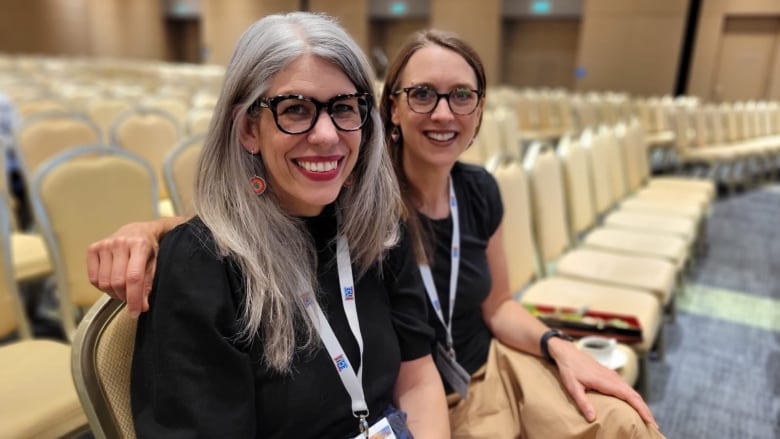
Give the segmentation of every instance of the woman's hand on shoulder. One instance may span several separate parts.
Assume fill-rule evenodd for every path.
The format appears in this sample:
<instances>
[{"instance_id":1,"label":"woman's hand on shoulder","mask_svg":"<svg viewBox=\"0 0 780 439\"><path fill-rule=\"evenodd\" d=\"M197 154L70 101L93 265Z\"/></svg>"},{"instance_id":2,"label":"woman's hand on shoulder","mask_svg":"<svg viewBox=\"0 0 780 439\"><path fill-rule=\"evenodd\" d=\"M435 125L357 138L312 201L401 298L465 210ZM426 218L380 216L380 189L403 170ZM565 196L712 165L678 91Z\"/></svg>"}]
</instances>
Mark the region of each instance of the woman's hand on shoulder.
<instances>
[{"instance_id":1,"label":"woman's hand on shoulder","mask_svg":"<svg viewBox=\"0 0 780 439\"><path fill-rule=\"evenodd\" d=\"M89 281L97 288L115 298L127 302L128 311L133 318L148 310L148 297L152 287L160 238L168 231L180 223L184 222L184 218L175 217L146 222L129 223L123 226L110 236L90 245L87 251L87 269Z\"/></svg>"},{"instance_id":2,"label":"woman's hand on shoulder","mask_svg":"<svg viewBox=\"0 0 780 439\"><path fill-rule=\"evenodd\" d=\"M561 339L552 338L549 345L551 354L556 362L561 380L568 392L572 396L582 413L589 422L595 420L596 414L594 409L586 395L586 391L591 390L616 397L625 401L636 410L643 420L657 428L657 424L649 408L639 393L625 382L616 372L603 366L587 354L581 351L572 343Z\"/></svg>"}]
</instances>

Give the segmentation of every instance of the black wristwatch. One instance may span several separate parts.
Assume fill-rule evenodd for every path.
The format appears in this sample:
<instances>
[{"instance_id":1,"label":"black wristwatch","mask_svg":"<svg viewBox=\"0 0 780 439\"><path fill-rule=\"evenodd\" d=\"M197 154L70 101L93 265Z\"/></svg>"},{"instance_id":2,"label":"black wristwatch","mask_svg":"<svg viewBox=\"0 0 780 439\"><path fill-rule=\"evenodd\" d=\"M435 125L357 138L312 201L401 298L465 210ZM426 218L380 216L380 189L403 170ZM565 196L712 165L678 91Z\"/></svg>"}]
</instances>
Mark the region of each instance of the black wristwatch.
<instances>
[{"instance_id":1,"label":"black wristwatch","mask_svg":"<svg viewBox=\"0 0 780 439\"><path fill-rule=\"evenodd\" d=\"M548 345L549 339L553 337L557 337L569 341L573 341L573 338L557 329L548 329L542 336L540 340L540 349L543 356L550 364L555 364L555 361L551 355L549 351Z\"/></svg>"}]
</instances>

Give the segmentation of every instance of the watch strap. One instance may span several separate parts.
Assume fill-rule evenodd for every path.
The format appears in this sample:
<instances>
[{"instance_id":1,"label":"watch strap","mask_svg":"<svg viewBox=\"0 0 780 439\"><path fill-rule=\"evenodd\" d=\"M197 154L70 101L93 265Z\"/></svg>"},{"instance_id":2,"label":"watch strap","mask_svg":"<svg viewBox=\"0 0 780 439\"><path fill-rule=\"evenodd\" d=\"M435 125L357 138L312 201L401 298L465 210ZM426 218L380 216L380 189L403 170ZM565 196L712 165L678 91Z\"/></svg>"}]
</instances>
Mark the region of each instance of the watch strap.
<instances>
[{"instance_id":1,"label":"watch strap","mask_svg":"<svg viewBox=\"0 0 780 439\"><path fill-rule=\"evenodd\" d=\"M550 338L555 337L563 339L572 342L573 338L564 333L557 329L549 329L544 332L540 339L540 350L544 358L551 364L555 364L555 361L551 355L549 351L549 346L548 346Z\"/></svg>"}]
</instances>

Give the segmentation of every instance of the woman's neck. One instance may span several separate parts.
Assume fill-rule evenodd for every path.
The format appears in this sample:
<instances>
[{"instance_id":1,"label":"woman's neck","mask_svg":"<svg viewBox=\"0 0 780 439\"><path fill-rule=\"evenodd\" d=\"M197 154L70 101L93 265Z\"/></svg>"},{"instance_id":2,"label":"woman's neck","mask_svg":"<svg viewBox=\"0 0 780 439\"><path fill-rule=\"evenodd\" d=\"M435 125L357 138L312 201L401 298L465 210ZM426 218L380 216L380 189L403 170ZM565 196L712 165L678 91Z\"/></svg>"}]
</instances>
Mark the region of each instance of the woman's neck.
<instances>
[{"instance_id":1,"label":"woman's neck","mask_svg":"<svg viewBox=\"0 0 780 439\"><path fill-rule=\"evenodd\" d=\"M405 157L403 161L404 172L409 183L413 187L414 204L416 209L422 214L431 219L442 219L448 217L450 213L449 208L449 189L448 184L451 167L442 167L432 166L421 163L413 163Z\"/></svg>"}]
</instances>

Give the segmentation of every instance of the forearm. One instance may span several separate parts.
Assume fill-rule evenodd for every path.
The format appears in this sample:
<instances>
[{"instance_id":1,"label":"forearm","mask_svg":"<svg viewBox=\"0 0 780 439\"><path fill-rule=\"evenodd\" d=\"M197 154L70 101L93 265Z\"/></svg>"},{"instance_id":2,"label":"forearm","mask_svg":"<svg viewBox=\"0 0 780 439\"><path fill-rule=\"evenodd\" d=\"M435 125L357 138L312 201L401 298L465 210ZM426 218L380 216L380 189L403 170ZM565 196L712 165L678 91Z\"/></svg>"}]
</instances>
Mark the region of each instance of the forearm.
<instances>
[{"instance_id":1,"label":"forearm","mask_svg":"<svg viewBox=\"0 0 780 439\"><path fill-rule=\"evenodd\" d=\"M491 316L485 319L494 337L504 344L520 351L534 355L541 356L539 343L542 335L549 328L531 314L519 303L513 300L506 300L495 310Z\"/></svg>"},{"instance_id":2,"label":"forearm","mask_svg":"<svg viewBox=\"0 0 780 439\"><path fill-rule=\"evenodd\" d=\"M407 413L407 424L414 437L420 439L444 439L450 437L449 420L446 400L440 376L434 365L432 357L428 355L419 359L402 363L394 393L394 402L399 409Z\"/></svg>"}]
</instances>

